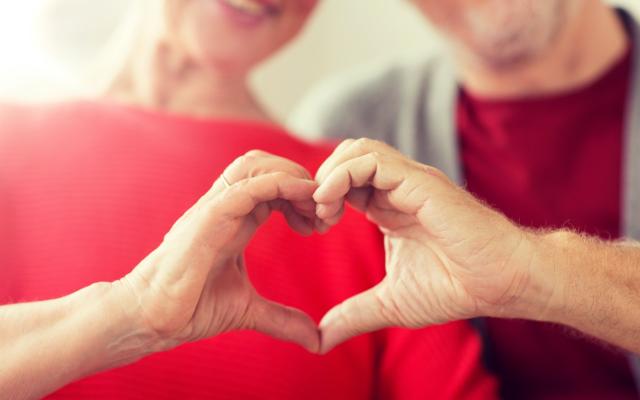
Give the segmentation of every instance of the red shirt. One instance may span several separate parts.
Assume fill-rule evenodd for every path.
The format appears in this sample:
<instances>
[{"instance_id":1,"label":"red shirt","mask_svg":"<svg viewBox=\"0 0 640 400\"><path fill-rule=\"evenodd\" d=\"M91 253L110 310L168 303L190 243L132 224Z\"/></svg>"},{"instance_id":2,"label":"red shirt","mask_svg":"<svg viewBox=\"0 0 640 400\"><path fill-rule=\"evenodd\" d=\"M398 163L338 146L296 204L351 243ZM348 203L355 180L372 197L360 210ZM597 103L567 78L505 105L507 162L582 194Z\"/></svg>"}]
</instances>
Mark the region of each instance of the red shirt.
<instances>
[{"instance_id":1,"label":"red shirt","mask_svg":"<svg viewBox=\"0 0 640 400\"><path fill-rule=\"evenodd\" d=\"M493 101L479 98L462 91L457 116L462 158L468 189L522 225L537 228L570 228L607 239L616 238L620 233L622 139L631 69L631 52L591 85L572 92L555 96L508 101ZM638 398L625 354L564 327L548 324L515 320L488 320L494 361L504 383L504 393L513 398L608 398Z\"/></svg>"},{"instance_id":2,"label":"red shirt","mask_svg":"<svg viewBox=\"0 0 640 400\"><path fill-rule=\"evenodd\" d=\"M124 275L157 246L174 221L199 198L232 160L255 147L290 158L313 170L330 154L330 149L310 146L294 139L276 127L253 123L207 121L176 117L106 105L78 104L30 109L0 107L0 304L46 299L65 295L96 281L111 281ZM492 398L497 384L480 368L480 340L466 323L456 323L414 331L391 329L353 339L326 356L314 356L297 347L254 332L234 332L149 357L132 365L106 372L71 384L52 395L52 399L84 398L99 399L357 399ZM317 320L334 304L377 283L384 275L383 247L378 229L350 210L342 223L327 235L304 238L292 232L280 216L275 216L260 230L246 252L249 275L257 290L268 298L303 309Z\"/></svg>"}]
</instances>

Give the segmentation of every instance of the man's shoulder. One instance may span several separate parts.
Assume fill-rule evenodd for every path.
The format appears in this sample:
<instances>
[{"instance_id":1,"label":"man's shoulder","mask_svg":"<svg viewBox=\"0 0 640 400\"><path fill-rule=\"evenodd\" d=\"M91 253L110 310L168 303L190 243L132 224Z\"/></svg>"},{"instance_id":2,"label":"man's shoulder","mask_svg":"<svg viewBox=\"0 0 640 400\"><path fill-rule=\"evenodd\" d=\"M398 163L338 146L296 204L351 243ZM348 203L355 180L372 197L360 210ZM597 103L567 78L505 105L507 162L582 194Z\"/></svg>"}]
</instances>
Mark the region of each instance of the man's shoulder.
<instances>
[{"instance_id":1,"label":"man's shoulder","mask_svg":"<svg viewBox=\"0 0 640 400\"><path fill-rule=\"evenodd\" d=\"M363 65L326 80L312 90L295 111L289 121L288 126L295 132L307 138L315 139L321 137L342 138L363 136L363 132L367 132L367 136L383 140L392 133L399 118L405 118L421 110L425 101L425 94L442 69L449 69L450 59L444 51L435 51L418 57L407 57L387 62L382 62L372 65Z\"/></svg>"}]
</instances>

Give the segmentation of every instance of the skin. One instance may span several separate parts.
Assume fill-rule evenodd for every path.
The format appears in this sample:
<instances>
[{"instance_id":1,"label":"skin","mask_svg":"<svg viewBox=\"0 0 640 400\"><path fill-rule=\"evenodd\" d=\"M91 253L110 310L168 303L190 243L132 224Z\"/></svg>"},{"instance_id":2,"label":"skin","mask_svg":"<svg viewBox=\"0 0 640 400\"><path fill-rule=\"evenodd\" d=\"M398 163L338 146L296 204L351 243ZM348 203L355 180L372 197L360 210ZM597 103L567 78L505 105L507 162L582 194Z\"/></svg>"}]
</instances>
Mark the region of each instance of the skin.
<instances>
[{"instance_id":1,"label":"skin","mask_svg":"<svg viewBox=\"0 0 640 400\"><path fill-rule=\"evenodd\" d=\"M295 37L302 28L315 8L318 0L271 0L277 10L257 24L239 22L225 13L218 0L145 0L138 43L134 47L123 69L117 73L115 80L105 96L126 103L167 112L205 118L238 118L265 121L272 121L270 117L251 92L248 83L249 74L259 63L272 56Z\"/></svg>"},{"instance_id":2,"label":"skin","mask_svg":"<svg viewBox=\"0 0 640 400\"><path fill-rule=\"evenodd\" d=\"M387 276L379 285L336 306L321 321L323 353L352 336L389 326L417 327L480 316L529 319L562 323L627 349L638 352L640 290L632 282L638 282L639 249L636 243L606 243L567 231L537 232L521 228L450 182L441 172L408 159L382 143L361 140L344 142L325 163L316 178L321 185L315 195L318 216L331 226L339 221L345 200L367 214L384 232L387 252ZM452 48L463 88L479 97L502 100L562 93L582 87L594 81L622 57L629 45L624 28L612 9L599 0L412 0L418 10L439 29Z\"/></svg>"},{"instance_id":3,"label":"skin","mask_svg":"<svg viewBox=\"0 0 640 400\"><path fill-rule=\"evenodd\" d=\"M387 275L380 284L339 304L327 313L320 323L323 354L350 337L390 326L414 328L480 316L519 318L562 323L634 352L640 352L640 268L640 244L631 242L607 243L567 231L543 232L525 230L451 182L442 172L411 160L383 143L365 139L344 141L325 162L315 178L321 184L313 197L318 202L317 216L331 226L339 222L345 201L361 211L381 228L385 238Z\"/></svg>"},{"instance_id":4,"label":"skin","mask_svg":"<svg viewBox=\"0 0 640 400\"><path fill-rule=\"evenodd\" d=\"M479 96L502 99L537 96L569 91L584 86L596 79L623 55L629 45L623 25L611 7L599 0L452 0L444 2L437 0L411 0L417 9L436 27L451 44L464 88Z\"/></svg>"},{"instance_id":5,"label":"skin","mask_svg":"<svg viewBox=\"0 0 640 400\"><path fill-rule=\"evenodd\" d=\"M283 213L294 230L304 235L309 234L315 226L315 203L311 197L317 185L306 170L287 160L254 151L235 161L223 174L232 187L227 187L221 179L176 223L160 245L127 275L116 281L98 283L65 297L41 302L0 306L0 352L4 361L0 367L0 397L15 399L39 398L71 382L100 371L134 362L147 355L233 330L252 329L280 339L293 342L313 352L319 351L320 341L317 325L301 311L270 302L257 294L247 277L243 256L244 247L273 210ZM143 6L144 20L131 56L106 96L110 99L160 111L192 117L270 120L248 89L246 77L254 66L278 50L297 34L314 8L317 0L273 0L278 10L258 23L240 23L222 12L217 0L148 0Z\"/></svg>"},{"instance_id":6,"label":"skin","mask_svg":"<svg viewBox=\"0 0 640 400\"><path fill-rule=\"evenodd\" d=\"M97 283L63 298L40 302L0 306L0 351L3 361L0 371L0 392L3 398L18 399L39 398L71 382L103 370L132 363L152 353L168 350L184 343L200 340L233 330L255 330L279 339L293 342L313 352L318 351L320 344L319 332L314 321L301 311L272 302L258 295L247 277L243 255L244 249L258 228L275 209L284 214L292 229L303 235L309 234L314 228L315 203L311 197L317 186L305 170L289 161L259 152L251 152L232 163L225 173L229 186L220 177L204 196L176 222L159 246L128 274L117 281Z\"/></svg>"},{"instance_id":7,"label":"skin","mask_svg":"<svg viewBox=\"0 0 640 400\"><path fill-rule=\"evenodd\" d=\"M532 232L521 228L450 182L441 172L410 160L382 143L361 140L344 142L324 164L313 183L305 170L289 161L261 153L250 153L224 172L230 188L220 178L209 192L175 224L160 246L127 275L116 282L98 283L61 299L0 307L0 350L4 362L0 368L0 392L11 398L38 398L74 380L99 371L135 361L151 353L236 329L253 329L303 346L312 351L325 352L352 336L387 326L419 327L474 316L518 317L564 323L639 353L640 292L632 282L639 282L640 247L635 243L605 243L568 232ZM387 251L387 277L377 286L334 307L320 323L321 336L310 318L300 311L276 304L257 295L247 278L241 251L272 210L282 210L293 229L305 235L315 226L324 230L340 221L345 200L364 212L383 229ZM210 27L198 19L209 13L200 2L173 3L176 19L155 31L137 49L142 57L123 71L110 94L139 105L198 116L266 118L234 71L243 71L241 63L229 69L225 58L235 47L213 46L203 40ZM558 90L592 79L625 49L624 35L610 12L598 12L598 2L586 0L575 14L590 17L593 44L610 39L608 46L594 46L599 62L576 50L582 73L557 65L570 58L563 46L555 50L566 57L555 59L551 43L569 41L582 25L575 22L551 36L536 30L538 20L531 21L536 43L505 46L509 51L494 53L484 37L455 32L475 32L460 24L457 12L481 10L487 1L460 0L440 3L449 17L435 22L456 42L464 84L484 95L523 96ZM423 0L419 6L432 18L435 0ZM297 24L274 23L272 32L279 32L276 25L295 33ZM258 39L255 63L266 54ZM541 11L541 24L548 23L553 13ZM485 20L472 19L474 26L493 26ZM479 12L483 19L500 16L490 12ZM223 93L239 93L225 103ZM541 84L543 73L548 73L549 80ZM298 15L307 17L310 7ZM575 43L577 50L587 39Z\"/></svg>"}]
</instances>

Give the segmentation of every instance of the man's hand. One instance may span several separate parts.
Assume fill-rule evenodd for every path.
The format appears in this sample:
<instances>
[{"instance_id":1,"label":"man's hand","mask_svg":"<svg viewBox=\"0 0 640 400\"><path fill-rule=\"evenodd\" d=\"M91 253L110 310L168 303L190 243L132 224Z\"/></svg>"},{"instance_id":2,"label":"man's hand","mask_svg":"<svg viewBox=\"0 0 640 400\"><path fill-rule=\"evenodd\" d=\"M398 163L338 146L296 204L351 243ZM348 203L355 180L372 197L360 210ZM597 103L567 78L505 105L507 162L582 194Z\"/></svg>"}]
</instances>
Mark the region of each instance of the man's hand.
<instances>
[{"instance_id":1,"label":"man's hand","mask_svg":"<svg viewBox=\"0 0 640 400\"><path fill-rule=\"evenodd\" d=\"M164 350L185 342L198 340L232 330L249 329L259 331L280 339L294 342L311 351L317 351L319 347L319 335L316 323L301 311L272 302L260 296L248 280L243 255L244 249L257 229L268 217L273 209L282 212L292 228L305 236L313 231L315 218L315 203L311 197L317 186L305 169L290 161L261 152L253 151L235 161L215 183L211 189L173 226L161 245L124 278L113 284L121 306L140 329L154 339L154 350Z\"/></svg>"},{"instance_id":2,"label":"man's hand","mask_svg":"<svg viewBox=\"0 0 640 400\"><path fill-rule=\"evenodd\" d=\"M318 204L317 216L330 226L339 222L345 199L380 227L385 236L387 275L381 283L367 291L347 300L329 311L320 324L322 335L322 352L326 352L349 337L389 326L418 327L477 316L510 316L509 312L520 307L529 307L527 292L534 290L547 290L535 295L536 302L552 297L553 284L542 289L532 286L530 265L533 261L536 236L517 227L505 217L482 204L462 189L456 186L440 171L408 159L382 142L361 139L344 141L319 170L316 179L321 184L314 197ZM545 304L535 304L542 310Z\"/></svg>"}]
</instances>

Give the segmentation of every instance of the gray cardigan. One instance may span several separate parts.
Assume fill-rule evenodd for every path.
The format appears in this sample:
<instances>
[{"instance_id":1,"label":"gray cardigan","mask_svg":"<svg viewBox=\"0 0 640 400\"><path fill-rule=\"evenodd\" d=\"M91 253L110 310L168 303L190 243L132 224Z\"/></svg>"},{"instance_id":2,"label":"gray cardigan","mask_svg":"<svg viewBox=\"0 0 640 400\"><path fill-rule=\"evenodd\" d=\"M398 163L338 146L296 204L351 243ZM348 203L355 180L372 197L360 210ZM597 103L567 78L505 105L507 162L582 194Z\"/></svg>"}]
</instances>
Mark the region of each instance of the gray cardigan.
<instances>
[{"instance_id":1,"label":"gray cardigan","mask_svg":"<svg viewBox=\"0 0 640 400\"><path fill-rule=\"evenodd\" d=\"M393 65L371 66L337 78L312 93L294 114L288 126L308 139L323 138L371 137L387 142L412 158L440 169L459 184L463 183L456 131L455 114L459 85L451 58L443 47L428 57L416 60L405 60ZM640 22L622 9L621 14L631 28L634 48L630 98L626 115L626 127L624 149L622 223L624 236L640 241ZM640 388L640 358L632 358L632 365Z\"/></svg>"}]
</instances>

